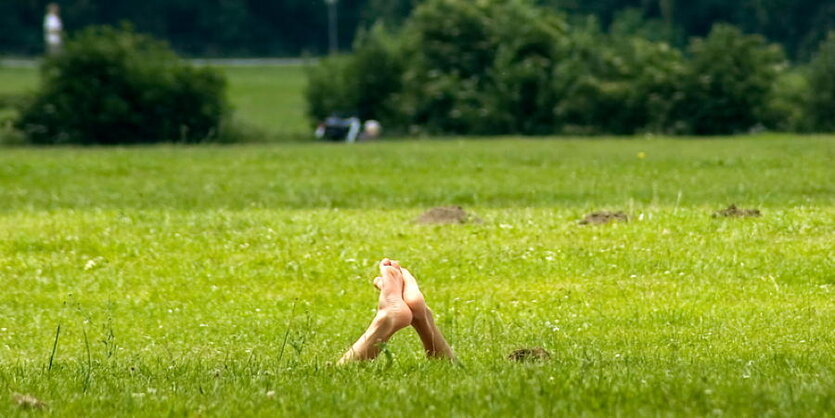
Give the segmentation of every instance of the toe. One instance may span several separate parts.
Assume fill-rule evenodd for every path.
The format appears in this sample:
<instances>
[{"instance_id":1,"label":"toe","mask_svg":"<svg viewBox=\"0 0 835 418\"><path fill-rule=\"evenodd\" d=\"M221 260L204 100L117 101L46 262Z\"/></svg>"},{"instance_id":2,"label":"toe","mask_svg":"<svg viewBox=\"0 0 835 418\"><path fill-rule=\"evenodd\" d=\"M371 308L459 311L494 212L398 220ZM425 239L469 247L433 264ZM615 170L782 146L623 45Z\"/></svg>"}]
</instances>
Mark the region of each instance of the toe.
<instances>
[{"instance_id":1,"label":"toe","mask_svg":"<svg viewBox=\"0 0 835 418\"><path fill-rule=\"evenodd\" d=\"M407 286L412 286L416 287L418 286L415 278L410 272L410 271L405 268L400 269L402 273L404 278L404 282L405 282Z\"/></svg>"},{"instance_id":2,"label":"toe","mask_svg":"<svg viewBox=\"0 0 835 418\"><path fill-rule=\"evenodd\" d=\"M381 278L379 282L380 284L380 288L383 294L398 294L402 293L404 282L402 273L397 269L389 265L380 265L380 274Z\"/></svg>"}]
</instances>

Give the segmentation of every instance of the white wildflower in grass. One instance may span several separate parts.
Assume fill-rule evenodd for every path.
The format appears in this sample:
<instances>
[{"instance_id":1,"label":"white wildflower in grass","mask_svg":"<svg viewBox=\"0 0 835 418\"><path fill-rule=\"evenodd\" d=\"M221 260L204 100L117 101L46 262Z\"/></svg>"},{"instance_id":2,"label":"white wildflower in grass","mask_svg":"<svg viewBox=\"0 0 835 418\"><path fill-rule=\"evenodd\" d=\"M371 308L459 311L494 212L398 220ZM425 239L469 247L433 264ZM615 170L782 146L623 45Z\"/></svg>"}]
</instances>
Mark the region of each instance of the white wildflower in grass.
<instances>
[{"instance_id":1,"label":"white wildflower in grass","mask_svg":"<svg viewBox=\"0 0 835 418\"><path fill-rule=\"evenodd\" d=\"M87 261L84 267L84 271L89 270L95 267L97 263L95 259L91 259Z\"/></svg>"}]
</instances>

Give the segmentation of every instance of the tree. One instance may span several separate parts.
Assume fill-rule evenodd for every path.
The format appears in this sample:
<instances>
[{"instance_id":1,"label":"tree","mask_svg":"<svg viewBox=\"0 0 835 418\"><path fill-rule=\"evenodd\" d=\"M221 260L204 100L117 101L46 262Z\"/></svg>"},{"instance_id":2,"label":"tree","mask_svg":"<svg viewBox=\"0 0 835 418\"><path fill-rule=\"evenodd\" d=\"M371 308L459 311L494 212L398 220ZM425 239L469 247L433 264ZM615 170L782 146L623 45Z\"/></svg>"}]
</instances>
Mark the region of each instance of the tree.
<instances>
[{"instance_id":1,"label":"tree","mask_svg":"<svg viewBox=\"0 0 835 418\"><path fill-rule=\"evenodd\" d=\"M222 122L229 112L226 95L226 81L222 74L210 68L197 68L178 58L165 44L145 35L138 34L129 29L116 29L109 27L90 27L70 39L62 52L46 58L41 69L42 77L40 90L22 107L17 125L33 144L113 144L167 141L193 142L216 138Z\"/></svg>"},{"instance_id":2,"label":"tree","mask_svg":"<svg viewBox=\"0 0 835 418\"><path fill-rule=\"evenodd\" d=\"M689 47L690 58L684 87L685 93L679 116L686 126L686 131L700 135L727 134L745 132L758 124L767 125L768 105L774 82L782 70L784 56L779 46L767 43L761 35L746 35L733 26L721 24L715 26L707 38L694 40Z\"/></svg>"},{"instance_id":3,"label":"tree","mask_svg":"<svg viewBox=\"0 0 835 418\"><path fill-rule=\"evenodd\" d=\"M806 106L806 112L809 122L809 127L813 130L823 132L835 132L835 31L828 34L828 37L819 46L809 66L809 72L808 83L810 87Z\"/></svg>"}]
</instances>

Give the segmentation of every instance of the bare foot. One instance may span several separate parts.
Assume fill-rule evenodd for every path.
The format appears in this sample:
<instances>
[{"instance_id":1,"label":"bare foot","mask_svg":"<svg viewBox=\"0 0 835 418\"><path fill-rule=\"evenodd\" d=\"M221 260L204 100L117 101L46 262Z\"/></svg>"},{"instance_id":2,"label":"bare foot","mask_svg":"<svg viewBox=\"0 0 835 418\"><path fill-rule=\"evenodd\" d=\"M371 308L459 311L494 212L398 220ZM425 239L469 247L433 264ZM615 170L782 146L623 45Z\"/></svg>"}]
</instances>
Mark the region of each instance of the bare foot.
<instances>
[{"instance_id":1,"label":"bare foot","mask_svg":"<svg viewBox=\"0 0 835 418\"><path fill-rule=\"evenodd\" d=\"M390 266L401 272L404 280L403 295L404 301L412 312L412 319L411 324L417 331L426 351L427 356L435 358L445 358L456 361L454 353L441 332L436 325L431 311L426 303L423 295L418 286L416 279L407 269L403 268L395 261L385 259L381 262L381 266Z\"/></svg>"},{"instance_id":2,"label":"bare foot","mask_svg":"<svg viewBox=\"0 0 835 418\"><path fill-rule=\"evenodd\" d=\"M380 345L390 339L393 334L411 324L413 316L411 310L403 299L403 293L404 281L402 272L389 264L380 263L380 270L381 276L374 279L374 284L380 291L377 314L366 331L339 360L339 364L360 360L367 360L375 358L380 353Z\"/></svg>"},{"instance_id":3,"label":"bare foot","mask_svg":"<svg viewBox=\"0 0 835 418\"><path fill-rule=\"evenodd\" d=\"M390 266L401 271L404 280L403 297L404 301L412 311L413 317L412 324L426 319L428 308L426 304L425 299L420 289L414 276L406 269L400 266L397 261L385 259L380 264Z\"/></svg>"},{"instance_id":4,"label":"bare foot","mask_svg":"<svg viewBox=\"0 0 835 418\"><path fill-rule=\"evenodd\" d=\"M381 291L378 304L378 316L383 316L392 327L394 332L411 324L413 317L412 311L405 301L403 296L404 292L404 276L400 269L393 266L385 259L380 264L380 270L381 276L374 280L374 284Z\"/></svg>"}]
</instances>

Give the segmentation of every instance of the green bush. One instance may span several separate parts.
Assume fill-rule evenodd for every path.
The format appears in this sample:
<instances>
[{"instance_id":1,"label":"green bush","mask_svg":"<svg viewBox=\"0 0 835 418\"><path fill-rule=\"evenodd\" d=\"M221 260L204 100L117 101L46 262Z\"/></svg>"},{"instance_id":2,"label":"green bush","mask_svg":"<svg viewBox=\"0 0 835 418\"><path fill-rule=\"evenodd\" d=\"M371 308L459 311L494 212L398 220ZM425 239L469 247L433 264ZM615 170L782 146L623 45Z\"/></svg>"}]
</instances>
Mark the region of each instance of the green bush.
<instances>
[{"instance_id":1,"label":"green bush","mask_svg":"<svg viewBox=\"0 0 835 418\"><path fill-rule=\"evenodd\" d=\"M563 16L526 0L428 0L417 6L400 31L392 34L378 28L360 38L353 55L327 59L311 72L308 96L311 116L319 119L333 112L351 113L365 119L372 117L382 120L388 130L462 135L543 134L632 134L644 132L710 135L747 132L753 129L797 129L803 120L803 84L788 76L782 50L756 35L747 35L729 25L716 25L707 38L693 40L686 54L657 39L671 38L676 35L661 22L645 22L635 13L619 16L606 33L593 17L568 24ZM812 71L822 93L831 90L832 47L822 49ZM809 109L817 109L816 126L829 120L831 94L821 93L807 100Z\"/></svg>"},{"instance_id":2,"label":"green bush","mask_svg":"<svg viewBox=\"0 0 835 418\"><path fill-rule=\"evenodd\" d=\"M434 133L477 134L541 134L553 132L558 127L553 105L557 99L551 78L567 46L566 26L563 18L548 10L537 8L527 1L515 0L491 0L476 2L453 0L435 0L423 3L415 10L404 31L406 69L403 82L403 90L396 100L404 117L413 127L419 126L421 130Z\"/></svg>"},{"instance_id":3,"label":"green bush","mask_svg":"<svg viewBox=\"0 0 835 418\"><path fill-rule=\"evenodd\" d=\"M774 85L784 66L784 56L779 46L767 43L760 35L746 35L733 26L720 24L714 26L707 38L694 40L688 49L691 56L684 85L685 96L678 114L686 132L701 135L711 135L747 132L758 125L771 128L772 120L769 116L769 105Z\"/></svg>"},{"instance_id":4,"label":"green bush","mask_svg":"<svg viewBox=\"0 0 835 418\"><path fill-rule=\"evenodd\" d=\"M808 80L809 88L805 108L809 129L820 132L835 132L835 32L830 32L826 40L821 43L809 66L809 73Z\"/></svg>"},{"instance_id":5,"label":"green bush","mask_svg":"<svg viewBox=\"0 0 835 418\"><path fill-rule=\"evenodd\" d=\"M217 138L221 123L229 114L226 92L226 81L222 74L210 68L196 68L181 60L163 43L144 35L137 34L128 28L92 27L83 31L67 43L63 52L45 59L41 69L42 79L40 90L22 107L17 125L31 143L41 144L122 144L167 141L194 142Z\"/></svg>"},{"instance_id":6,"label":"green bush","mask_svg":"<svg viewBox=\"0 0 835 418\"><path fill-rule=\"evenodd\" d=\"M686 65L680 52L665 43L653 42L637 37L605 34L599 31L597 23L592 20L584 26L576 26L572 31L572 53L560 65L558 90L560 99L556 109L562 123L562 133L602 133L631 134L637 132L662 132L668 130L671 124L674 105L680 94L680 86Z\"/></svg>"},{"instance_id":7,"label":"green bush","mask_svg":"<svg viewBox=\"0 0 835 418\"><path fill-rule=\"evenodd\" d=\"M808 68L798 67L782 73L775 82L771 99L769 105L767 118L770 122L770 126L779 131L785 132L796 131L805 132L811 130L805 107L809 97Z\"/></svg>"},{"instance_id":8,"label":"green bush","mask_svg":"<svg viewBox=\"0 0 835 418\"><path fill-rule=\"evenodd\" d=\"M669 125L684 71L683 55L666 44L623 35L607 35L599 31L596 21L585 27L570 28L563 17L549 9L540 8L525 0L487 0L475 2L459 0L430 0L419 5L399 33L392 34L377 28L360 37L353 55L325 59L311 71L307 96L310 116L319 120L331 113L351 113L363 119L372 117L382 120L388 130L448 134L480 134L631 133L643 131L663 131Z\"/></svg>"},{"instance_id":9,"label":"green bush","mask_svg":"<svg viewBox=\"0 0 835 418\"><path fill-rule=\"evenodd\" d=\"M324 59L309 71L306 95L308 106L308 114L317 122L334 113L355 115L364 120L369 119L391 120L395 113L391 102L392 94L399 91L402 74L401 59L399 55L399 38L393 37L380 25L375 25L370 31L361 33L357 36L353 55L331 57Z\"/></svg>"}]
</instances>

